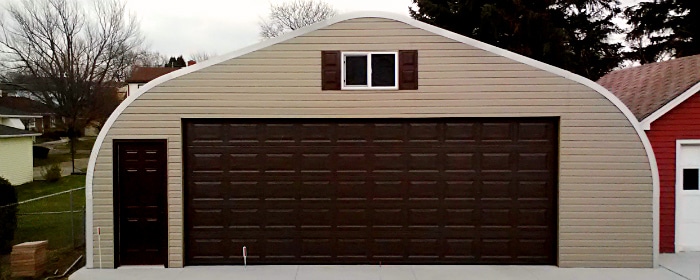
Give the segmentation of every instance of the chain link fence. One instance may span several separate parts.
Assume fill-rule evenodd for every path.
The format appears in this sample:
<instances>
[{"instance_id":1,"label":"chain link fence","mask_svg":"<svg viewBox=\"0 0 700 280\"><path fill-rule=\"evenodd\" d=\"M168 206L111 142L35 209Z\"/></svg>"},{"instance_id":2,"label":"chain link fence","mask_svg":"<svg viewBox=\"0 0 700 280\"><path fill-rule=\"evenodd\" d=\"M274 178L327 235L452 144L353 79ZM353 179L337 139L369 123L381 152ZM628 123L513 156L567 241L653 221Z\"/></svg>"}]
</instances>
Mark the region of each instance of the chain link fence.
<instances>
[{"instance_id":1,"label":"chain link fence","mask_svg":"<svg viewBox=\"0 0 700 280\"><path fill-rule=\"evenodd\" d=\"M84 254L85 238L85 188L81 187L65 191L19 202L17 206L17 228L14 235L13 245L27 242L48 240L47 275L55 274L59 270L59 274L77 258ZM10 279L10 256L3 256L0 260L0 280Z\"/></svg>"}]
</instances>

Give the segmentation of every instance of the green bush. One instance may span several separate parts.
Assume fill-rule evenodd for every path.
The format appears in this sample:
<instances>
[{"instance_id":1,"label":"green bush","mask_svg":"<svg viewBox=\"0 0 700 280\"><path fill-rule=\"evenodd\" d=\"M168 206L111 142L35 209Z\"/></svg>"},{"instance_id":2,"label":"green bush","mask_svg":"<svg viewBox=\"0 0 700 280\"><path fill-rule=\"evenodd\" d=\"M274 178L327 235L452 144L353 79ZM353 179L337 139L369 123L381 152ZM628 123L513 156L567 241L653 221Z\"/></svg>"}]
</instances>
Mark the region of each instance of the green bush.
<instances>
[{"instance_id":1,"label":"green bush","mask_svg":"<svg viewBox=\"0 0 700 280\"><path fill-rule=\"evenodd\" d=\"M17 201L18 203L17 193L14 187L4 178L0 177L0 255L9 254L12 248L12 243L17 225Z\"/></svg>"},{"instance_id":2,"label":"green bush","mask_svg":"<svg viewBox=\"0 0 700 280\"><path fill-rule=\"evenodd\" d=\"M61 177L61 173L62 171L61 166L59 163L55 163L47 167L43 167L42 170L42 175L44 179L48 182L54 182L58 181Z\"/></svg>"}]
</instances>

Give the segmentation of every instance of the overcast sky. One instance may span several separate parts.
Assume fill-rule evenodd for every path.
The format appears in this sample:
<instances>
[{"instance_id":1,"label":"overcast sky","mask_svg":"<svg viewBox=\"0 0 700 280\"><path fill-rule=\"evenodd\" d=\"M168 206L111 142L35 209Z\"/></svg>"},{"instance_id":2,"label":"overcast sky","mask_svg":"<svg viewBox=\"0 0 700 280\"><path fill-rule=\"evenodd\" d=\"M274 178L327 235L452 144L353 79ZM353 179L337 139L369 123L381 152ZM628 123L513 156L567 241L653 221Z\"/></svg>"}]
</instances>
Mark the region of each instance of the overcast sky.
<instances>
[{"instance_id":1,"label":"overcast sky","mask_svg":"<svg viewBox=\"0 0 700 280\"><path fill-rule=\"evenodd\" d=\"M140 20L142 31L151 50L170 56L184 55L186 59L190 54L200 51L221 55L255 43L260 41L258 22L267 15L270 5L284 2L285 0L174 0L167 1L156 0L128 0L127 6ZM370 10L379 11L386 11L408 16L408 7L412 4L412 0L325 0L341 13ZM641 0L621 0L626 5Z\"/></svg>"}]
</instances>

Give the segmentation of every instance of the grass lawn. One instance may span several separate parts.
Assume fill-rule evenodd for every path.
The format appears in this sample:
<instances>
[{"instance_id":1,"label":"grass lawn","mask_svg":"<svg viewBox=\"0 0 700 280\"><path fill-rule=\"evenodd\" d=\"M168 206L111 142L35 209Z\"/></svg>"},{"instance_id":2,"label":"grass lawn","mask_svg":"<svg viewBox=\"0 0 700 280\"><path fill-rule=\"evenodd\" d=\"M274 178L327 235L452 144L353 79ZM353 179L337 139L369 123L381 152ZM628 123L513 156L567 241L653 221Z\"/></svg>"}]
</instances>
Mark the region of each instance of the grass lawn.
<instances>
[{"instance_id":1,"label":"grass lawn","mask_svg":"<svg viewBox=\"0 0 700 280\"><path fill-rule=\"evenodd\" d=\"M83 210L85 206L85 190L73 191L73 210L79 212L73 214L73 231L71 231L71 217L70 213L36 215L32 213L49 212L61 212L70 211L71 194L67 193L23 204L18 207L18 226L15 236L15 243L39 240L49 240L49 249L63 248L74 244L72 235L77 240L82 240L84 233ZM17 186L18 200L22 201L85 186L85 175L72 175L62 178L56 182L37 181Z\"/></svg>"},{"instance_id":2,"label":"grass lawn","mask_svg":"<svg viewBox=\"0 0 700 280\"><path fill-rule=\"evenodd\" d=\"M73 207L76 212L71 217L71 213L33 215L32 213L45 212L59 212L70 211L70 194L68 193L19 205L18 210L18 223L13 244L31 241L49 240L49 271L53 272L58 268L61 272L80 255L84 253L84 218L85 196L85 190L73 191ZM63 178L56 182L37 181L17 186L18 200L23 201L72 189L83 187L85 183L85 175L72 175ZM0 280L4 280L2 273L8 273L9 267L9 256L0 256ZM73 222L71 231L71 218Z\"/></svg>"},{"instance_id":3,"label":"grass lawn","mask_svg":"<svg viewBox=\"0 0 700 280\"><path fill-rule=\"evenodd\" d=\"M96 139L96 137L86 137L76 143L76 150L84 150L91 151L93 146ZM60 149L64 149L69 150L70 148L70 142L65 142L67 143L62 143L57 145L55 148Z\"/></svg>"},{"instance_id":4,"label":"grass lawn","mask_svg":"<svg viewBox=\"0 0 700 280\"><path fill-rule=\"evenodd\" d=\"M16 187L18 195L18 200L22 201L68 190L85 186L85 175L71 175L61 178L58 182L51 183L44 181L36 181L17 186Z\"/></svg>"},{"instance_id":5,"label":"grass lawn","mask_svg":"<svg viewBox=\"0 0 700 280\"><path fill-rule=\"evenodd\" d=\"M51 165L55 163L69 162L71 161L71 157L70 153L66 152L68 153L54 154L50 154L46 159L42 159L34 158L33 162L33 166L35 167ZM84 154L80 153L82 154L76 154L75 158L77 159L84 158L89 158L89 152L88 154Z\"/></svg>"}]
</instances>

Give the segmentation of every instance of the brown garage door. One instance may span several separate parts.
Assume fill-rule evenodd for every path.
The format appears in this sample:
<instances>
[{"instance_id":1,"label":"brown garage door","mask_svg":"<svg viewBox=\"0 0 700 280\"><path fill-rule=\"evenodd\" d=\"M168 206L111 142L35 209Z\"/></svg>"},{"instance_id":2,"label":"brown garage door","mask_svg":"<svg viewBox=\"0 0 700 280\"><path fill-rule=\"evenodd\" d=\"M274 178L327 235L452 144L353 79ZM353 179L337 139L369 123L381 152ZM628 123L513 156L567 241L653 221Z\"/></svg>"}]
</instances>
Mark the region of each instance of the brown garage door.
<instances>
[{"instance_id":1,"label":"brown garage door","mask_svg":"<svg viewBox=\"0 0 700 280\"><path fill-rule=\"evenodd\" d=\"M185 133L186 265L242 264L242 247L247 246L249 264L441 264L554 264L556 247L556 222L557 119L500 119L441 119L279 120L264 119L246 120L188 120L184 122Z\"/></svg>"}]
</instances>

